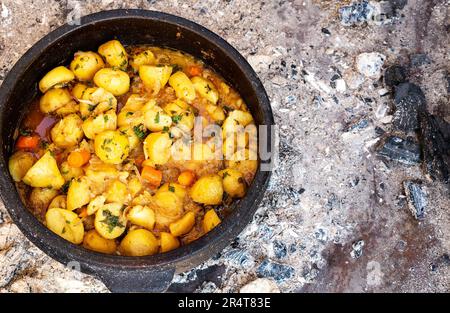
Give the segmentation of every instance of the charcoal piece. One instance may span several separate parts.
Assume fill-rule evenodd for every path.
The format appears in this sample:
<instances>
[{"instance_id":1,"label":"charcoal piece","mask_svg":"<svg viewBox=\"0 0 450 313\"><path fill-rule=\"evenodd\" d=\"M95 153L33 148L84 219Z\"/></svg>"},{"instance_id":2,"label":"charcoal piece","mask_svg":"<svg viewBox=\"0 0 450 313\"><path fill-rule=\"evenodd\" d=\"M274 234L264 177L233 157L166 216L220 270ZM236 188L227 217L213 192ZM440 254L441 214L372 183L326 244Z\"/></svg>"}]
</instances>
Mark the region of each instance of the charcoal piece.
<instances>
[{"instance_id":1,"label":"charcoal piece","mask_svg":"<svg viewBox=\"0 0 450 313\"><path fill-rule=\"evenodd\" d=\"M248 251L240 249L232 249L224 254L223 257L235 266L247 269L253 266L255 261L252 255L250 255Z\"/></svg>"},{"instance_id":2,"label":"charcoal piece","mask_svg":"<svg viewBox=\"0 0 450 313\"><path fill-rule=\"evenodd\" d=\"M422 219L424 216L426 208L428 203L427 198L427 194L421 182L417 181L408 180L403 182L408 207L412 214L416 219Z\"/></svg>"},{"instance_id":3,"label":"charcoal piece","mask_svg":"<svg viewBox=\"0 0 450 313\"><path fill-rule=\"evenodd\" d=\"M211 282L220 288L223 284L222 277L225 272L225 265L213 265L209 267L204 269L199 269L193 270L188 274L188 278L186 282L180 283L172 283L169 287L168 291L176 293L192 293L198 289L205 282Z\"/></svg>"},{"instance_id":4,"label":"charcoal piece","mask_svg":"<svg viewBox=\"0 0 450 313\"><path fill-rule=\"evenodd\" d=\"M394 129L406 132L414 131L418 129L419 125L418 116L419 112L426 110L426 100L424 95L421 89L417 85L410 83L402 83L396 88L395 93L395 104L396 110L393 118L393 122Z\"/></svg>"},{"instance_id":5,"label":"charcoal piece","mask_svg":"<svg viewBox=\"0 0 450 313\"><path fill-rule=\"evenodd\" d=\"M266 259L262 261L262 262L256 270L258 277L272 278L279 282L281 282L285 280L293 277L295 271L293 267L286 265L269 261L270 260Z\"/></svg>"},{"instance_id":6,"label":"charcoal piece","mask_svg":"<svg viewBox=\"0 0 450 313\"><path fill-rule=\"evenodd\" d=\"M361 118L350 122L346 125L344 126L343 131L344 132L350 132L367 128L369 126L369 122L367 119Z\"/></svg>"},{"instance_id":7,"label":"charcoal piece","mask_svg":"<svg viewBox=\"0 0 450 313\"><path fill-rule=\"evenodd\" d=\"M450 180L450 124L438 116L431 115L426 112L424 112L419 115L420 121L420 135L422 143L422 149L425 169L430 177L434 180L439 180L447 184Z\"/></svg>"},{"instance_id":8,"label":"charcoal piece","mask_svg":"<svg viewBox=\"0 0 450 313\"><path fill-rule=\"evenodd\" d=\"M397 65L393 65L386 69L384 77L384 81L387 86L392 87L396 86L407 81L407 73L405 68L401 66Z\"/></svg>"},{"instance_id":9,"label":"charcoal piece","mask_svg":"<svg viewBox=\"0 0 450 313\"><path fill-rule=\"evenodd\" d=\"M377 152L378 155L387 159L395 161L407 165L414 165L420 163L421 160L420 147L418 143L409 138L405 139L395 136L388 136L380 146L378 147Z\"/></svg>"},{"instance_id":10,"label":"charcoal piece","mask_svg":"<svg viewBox=\"0 0 450 313\"><path fill-rule=\"evenodd\" d=\"M287 249L286 245L282 242L278 240L275 240L273 243L273 251L276 258L281 259L287 256Z\"/></svg>"},{"instance_id":11,"label":"charcoal piece","mask_svg":"<svg viewBox=\"0 0 450 313\"><path fill-rule=\"evenodd\" d=\"M374 7L366 0L357 2L350 5L341 7L339 11L341 22L344 26L349 26L354 25L361 24L370 20L373 15Z\"/></svg>"},{"instance_id":12,"label":"charcoal piece","mask_svg":"<svg viewBox=\"0 0 450 313\"><path fill-rule=\"evenodd\" d=\"M416 54L411 57L411 66L415 67L419 67L423 65L426 65L431 64L431 60L427 54Z\"/></svg>"},{"instance_id":13,"label":"charcoal piece","mask_svg":"<svg viewBox=\"0 0 450 313\"><path fill-rule=\"evenodd\" d=\"M406 5L408 1L406 0L389 0L389 1L391 5L394 10L399 10L403 9Z\"/></svg>"}]
</instances>

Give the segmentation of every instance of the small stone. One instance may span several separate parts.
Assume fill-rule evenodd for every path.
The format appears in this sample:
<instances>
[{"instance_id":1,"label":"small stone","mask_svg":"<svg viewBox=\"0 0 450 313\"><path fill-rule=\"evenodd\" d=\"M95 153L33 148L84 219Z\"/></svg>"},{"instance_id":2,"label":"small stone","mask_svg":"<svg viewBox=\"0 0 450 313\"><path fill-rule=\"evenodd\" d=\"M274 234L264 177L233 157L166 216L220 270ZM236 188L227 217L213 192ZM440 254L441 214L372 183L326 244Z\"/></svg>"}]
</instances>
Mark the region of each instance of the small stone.
<instances>
[{"instance_id":1,"label":"small stone","mask_svg":"<svg viewBox=\"0 0 450 313\"><path fill-rule=\"evenodd\" d=\"M373 15L374 11L374 7L366 0L357 2L350 5L341 7L339 10L341 24L345 26L359 25L370 21Z\"/></svg>"},{"instance_id":2,"label":"small stone","mask_svg":"<svg viewBox=\"0 0 450 313\"><path fill-rule=\"evenodd\" d=\"M240 293L280 293L280 291L276 283L272 280L265 278L259 278L245 285L240 289Z\"/></svg>"},{"instance_id":3,"label":"small stone","mask_svg":"<svg viewBox=\"0 0 450 313\"><path fill-rule=\"evenodd\" d=\"M363 248L365 245L365 244L364 240L358 240L352 244L352 250L350 253L351 257L355 259L356 259L362 256L363 252Z\"/></svg>"},{"instance_id":4,"label":"small stone","mask_svg":"<svg viewBox=\"0 0 450 313\"><path fill-rule=\"evenodd\" d=\"M388 136L384 141L377 149L377 154L382 157L399 162L406 165L415 165L421 162L421 156L420 147L418 143L413 141L409 138L405 139L395 136Z\"/></svg>"},{"instance_id":5,"label":"small stone","mask_svg":"<svg viewBox=\"0 0 450 313\"><path fill-rule=\"evenodd\" d=\"M383 65L386 58L383 54L376 52L372 52L370 53L363 53L357 56L356 61L356 70L363 75L368 78L375 79L379 79L381 76L381 70Z\"/></svg>"},{"instance_id":6,"label":"small stone","mask_svg":"<svg viewBox=\"0 0 450 313\"><path fill-rule=\"evenodd\" d=\"M405 68L401 66L397 65L393 65L395 66L391 66L386 69L384 77L384 81L387 86L392 87L396 86L407 81L407 73Z\"/></svg>"},{"instance_id":7,"label":"small stone","mask_svg":"<svg viewBox=\"0 0 450 313\"><path fill-rule=\"evenodd\" d=\"M428 65L431 64L431 60L427 54L416 54L412 56L411 57L411 66L415 67L419 67L424 65Z\"/></svg>"},{"instance_id":8,"label":"small stone","mask_svg":"<svg viewBox=\"0 0 450 313\"><path fill-rule=\"evenodd\" d=\"M322 33L324 33L325 35L329 35L327 36L331 35L331 33L327 28L323 28L321 29Z\"/></svg>"},{"instance_id":9,"label":"small stone","mask_svg":"<svg viewBox=\"0 0 450 313\"><path fill-rule=\"evenodd\" d=\"M422 184L422 182L418 181L406 180L403 184L406 196L408 207L411 212L416 219L422 219L424 216L426 207L428 203L427 198L427 194Z\"/></svg>"},{"instance_id":10,"label":"small stone","mask_svg":"<svg viewBox=\"0 0 450 313\"><path fill-rule=\"evenodd\" d=\"M275 279L277 282L281 282L292 277L293 277L295 271L293 267L286 265L269 261L268 259L265 259L256 270L258 276L267 278L267 277Z\"/></svg>"},{"instance_id":11,"label":"small stone","mask_svg":"<svg viewBox=\"0 0 450 313\"><path fill-rule=\"evenodd\" d=\"M278 240L275 240L273 243L273 251L276 258L281 259L287 256L287 249L286 245L282 242Z\"/></svg>"}]
</instances>

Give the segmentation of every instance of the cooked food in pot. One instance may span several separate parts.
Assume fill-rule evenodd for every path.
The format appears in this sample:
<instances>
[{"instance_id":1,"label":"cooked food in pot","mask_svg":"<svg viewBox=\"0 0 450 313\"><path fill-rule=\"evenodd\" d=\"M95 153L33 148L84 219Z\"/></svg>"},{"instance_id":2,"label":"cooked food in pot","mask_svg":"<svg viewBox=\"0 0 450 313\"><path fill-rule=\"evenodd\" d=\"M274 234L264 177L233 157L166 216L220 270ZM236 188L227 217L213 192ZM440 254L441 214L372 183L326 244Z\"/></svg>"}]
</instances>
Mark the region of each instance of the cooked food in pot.
<instances>
[{"instance_id":1,"label":"cooked food in pot","mask_svg":"<svg viewBox=\"0 0 450 313\"><path fill-rule=\"evenodd\" d=\"M245 196L258 167L256 152L256 129L253 118L242 98L221 76L190 55L170 49L148 46L123 46L117 39L102 44L97 51L78 51L68 66L59 66L45 74L39 82L39 89L42 93L30 106L17 132L15 151L9 160L9 170L23 200L32 213L53 232L70 242L101 253L134 256L142 256L170 251L197 239L217 226L231 209L233 202Z\"/></svg>"}]
</instances>

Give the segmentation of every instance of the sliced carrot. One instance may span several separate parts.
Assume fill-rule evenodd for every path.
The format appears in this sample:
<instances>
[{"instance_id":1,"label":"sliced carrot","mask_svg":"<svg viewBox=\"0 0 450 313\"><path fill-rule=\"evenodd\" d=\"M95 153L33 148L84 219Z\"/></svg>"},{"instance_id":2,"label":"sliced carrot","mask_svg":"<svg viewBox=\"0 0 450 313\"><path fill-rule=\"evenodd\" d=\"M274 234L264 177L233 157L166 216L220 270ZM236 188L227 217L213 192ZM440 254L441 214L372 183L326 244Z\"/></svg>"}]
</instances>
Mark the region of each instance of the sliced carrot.
<instances>
[{"instance_id":1,"label":"sliced carrot","mask_svg":"<svg viewBox=\"0 0 450 313\"><path fill-rule=\"evenodd\" d=\"M90 157L90 152L84 149L73 151L69 154L69 155L67 160L70 167L81 167L89 161Z\"/></svg>"},{"instance_id":2,"label":"sliced carrot","mask_svg":"<svg viewBox=\"0 0 450 313\"><path fill-rule=\"evenodd\" d=\"M141 177L148 182L153 186L158 186L161 184L162 178L162 172L150 166L144 166L141 173Z\"/></svg>"},{"instance_id":3,"label":"sliced carrot","mask_svg":"<svg viewBox=\"0 0 450 313\"><path fill-rule=\"evenodd\" d=\"M202 75L200 74L204 71L203 70L200 66L193 65L188 67L187 71L190 76L197 76Z\"/></svg>"},{"instance_id":4,"label":"sliced carrot","mask_svg":"<svg viewBox=\"0 0 450 313\"><path fill-rule=\"evenodd\" d=\"M139 166L141 166L145 159L145 156L141 154L139 155L135 158L135 164Z\"/></svg>"},{"instance_id":5,"label":"sliced carrot","mask_svg":"<svg viewBox=\"0 0 450 313\"><path fill-rule=\"evenodd\" d=\"M183 171L178 177L178 181L181 185L185 186L189 186L192 185L195 179L195 175L192 171L186 170L188 171Z\"/></svg>"},{"instance_id":6,"label":"sliced carrot","mask_svg":"<svg viewBox=\"0 0 450 313\"><path fill-rule=\"evenodd\" d=\"M39 146L38 145L40 140L39 136L35 135L31 135L33 136L20 136L17 141L16 146L17 148L22 149L34 149Z\"/></svg>"},{"instance_id":7,"label":"sliced carrot","mask_svg":"<svg viewBox=\"0 0 450 313\"><path fill-rule=\"evenodd\" d=\"M86 206L85 208L84 206L81 210L81 211L78 216L81 218L86 218L88 215Z\"/></svg>"}]
</instances>

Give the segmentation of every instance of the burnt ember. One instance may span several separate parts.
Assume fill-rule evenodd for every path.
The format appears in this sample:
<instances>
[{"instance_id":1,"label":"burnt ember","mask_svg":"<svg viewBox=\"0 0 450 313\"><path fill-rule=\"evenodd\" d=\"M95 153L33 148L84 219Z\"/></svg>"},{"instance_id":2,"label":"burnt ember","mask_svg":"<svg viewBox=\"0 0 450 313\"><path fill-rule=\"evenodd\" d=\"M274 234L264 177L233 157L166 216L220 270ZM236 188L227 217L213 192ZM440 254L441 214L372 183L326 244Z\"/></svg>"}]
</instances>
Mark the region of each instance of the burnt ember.
<instances>
[{"instance_id":1,"label":"burnt ember","mask_svg":"<svg viewBox=\"0 0 450 313\"><path fill-rule=\"evenodd\" d=\"M393 121L394 129L406 132L414 131L419 128L419 123L418 116L419 112L426 110L426 100L421 88L414 84L410 83L402 83L396 87L395 92L395 102L396 110L394 114Z\"/></svg>"},{"instance_id":2,"label":"burnt ember","mask_svg":"<svg viewBox=\"0 0 450 313\"><path fill-rule=\"evenodd\" d=\"M387 86L392 87L396 86L407 81L407 72L405 68L401 66L397 65L393 65L386 69L384 77L384 81Z\"/></svg>"},{"instance_id":3,"label":"burnt ember","mask_svg":"<svg viewBox=\"0 0 450 313\"><path fill-rule=\"evenodd\" d=\"M406 165L414 165L419 164L421 160L420 147L418 143L409 138L405 139L395 136L391 135L386 138L382 144L378 147L377 152L378 155L389 160L396 161Z\"/></svg>"},{"instance_id":4,"label":"burnt ember","mask_svg":"<svg viewBox=\"0 0 450 313\"><path fill-rule=\"evenodd\" d=\"M427 194L421 182L417 181L408 180L408 181L403 182L408 207L411 212L416 219L422 219L424 216L426 207L428 203L427 198Z\"/></svg>"},{"instance_id":5,"label":"burnt ember","mask_svg":"<svg viewBox=\"0 0 450 313\"><path fill-rule=\"evenodd\" d=\"M424 161L424 165L427 172L433 180L439 179L445 183L449 183L450 179L450 124L438 116L431 115L425 112L420 114L420 134L422 142L422 146Z\"/></svg>"}]
</instances>

